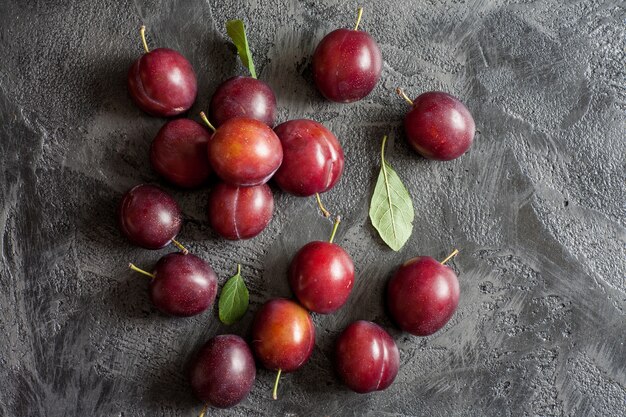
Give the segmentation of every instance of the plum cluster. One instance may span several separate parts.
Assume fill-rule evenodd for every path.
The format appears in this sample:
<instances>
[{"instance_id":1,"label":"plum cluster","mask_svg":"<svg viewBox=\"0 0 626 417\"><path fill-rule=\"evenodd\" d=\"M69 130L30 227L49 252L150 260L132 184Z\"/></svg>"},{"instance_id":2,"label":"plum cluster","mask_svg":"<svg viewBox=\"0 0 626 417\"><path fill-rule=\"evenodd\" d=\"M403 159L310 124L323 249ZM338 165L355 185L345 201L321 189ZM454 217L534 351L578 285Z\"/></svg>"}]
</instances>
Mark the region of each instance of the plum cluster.
<instances>
[{"instance_id":1,"label":"plum cluster","mask_svg":"<svg viewBox=\"0 0 626 417\"><path fill-rule=\"evenodd\" d=\"M274 198L268 183L271 179L282 191L298 196L318 196L336 186L344 170L344 154L338 138L319 122L306 119L290 120L276 126L276 98L270 86L254 77L235 76L221 83L210 101L209 117L200 112L203 124L183 117L167 121L154 138L150 150L151 167L168 183L187 189L202 186L213 176L219 178L208 196L208 220L213 230L224 238L234 240L253 238L267 226L274 214ZM255 359L264 367L277 372L273 393L275 399L281 373L295 371L307 362L315 346L315 327L310 313L330 314L344 306L354 286L355 272L353 260L341 246L333 242L340 220L337 216L329 241L312 241L301 248L291 260L287 278L295 299L271 298L255 314L250 345L237 335L218 335L207 342L197 354L191 366L191 386L199 400L216 407L230 407L242 401L249 393L256 377ZM147 249L158 249L173 244L181 251L162 256L151 273L130 264L130 268L151 278L150 295L154 306L168 315L183 316L197 315L214 305L218 279L208 263L187 251L176 239L182 224L181 212L175 200L159 186L143 184L131 188L123 197L118 210L119 229L134 244ZM454 271L445 264L457 251L440 263L431 257L417 257L401 265L387 285L387 308L400 329L421 337L434 333L447 323L459 303L459 284ZM347 103L359 100L371 93L381 77L382 55L373 37L358 28L362 9L354 29L337 29L324 37L314 52L312 62L314 81L321 94L331 101ZM148 114L161 117L178 116L188 111L196 100L197 80L191 64L180 53L163 47L149 51L143 26L140 31L145 53L132 65L128 74L128 90L135 104ZM426 158L449 160L462 155L472 143L475 127L471 114L459 100L442 92L424 93L413 101L397 90L413 106L404 121L408 142ZM383 390L393 382L399 370L399 351L393 338L376 323L360 320L347 325L335 343L335 366L340 379L353 391L361 393Z\"/></svg>"}]
</instances>

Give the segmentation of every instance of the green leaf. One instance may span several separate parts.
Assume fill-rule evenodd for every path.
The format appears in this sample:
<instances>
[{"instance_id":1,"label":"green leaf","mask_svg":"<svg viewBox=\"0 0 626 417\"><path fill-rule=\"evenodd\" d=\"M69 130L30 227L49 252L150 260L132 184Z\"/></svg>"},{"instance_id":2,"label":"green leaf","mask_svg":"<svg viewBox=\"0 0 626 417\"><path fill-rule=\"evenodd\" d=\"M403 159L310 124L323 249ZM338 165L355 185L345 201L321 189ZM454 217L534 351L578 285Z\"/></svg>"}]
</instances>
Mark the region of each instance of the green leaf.
<instances>
[{"instance_id":1,"label":"green leaf","mask_svg":"<svg viewBox=\"0 0 626 417\"><path fill-rule=\"evenodd\" d=\"M382 143L381 160L381 168L370 204L369 214L372 224L376 229L384 242L395 251L400 250L412 234L414 211L410 195L397 174L385 160L384 154L387 137L385 136Z\"/></svg>"},{"instance_id":2,"label":"green leaf","mask_svg":"<svg viewBox=\"0 0 626 417\"><path fill-rule=\"evenodd\" d=\"M244 66L248 68L252 77L256 79L257 77L245 31L245 27L243 21L239 20L229 20L226 24L227 33L236 47L241 60Z\"/></svg>"},{"instance_id":3,"label":"green leaf","mask_svg":"<svg viewBox=\"0 0 626 417\"><path fill-rule=\"evenodd\" d=\"M249 292L241 276L241 266L237 265L237 273L226 282L221 291L219 301L219 319L225 324L230 325L241 319L247 310L249 302Z\"/></svg>"}]
</instances>

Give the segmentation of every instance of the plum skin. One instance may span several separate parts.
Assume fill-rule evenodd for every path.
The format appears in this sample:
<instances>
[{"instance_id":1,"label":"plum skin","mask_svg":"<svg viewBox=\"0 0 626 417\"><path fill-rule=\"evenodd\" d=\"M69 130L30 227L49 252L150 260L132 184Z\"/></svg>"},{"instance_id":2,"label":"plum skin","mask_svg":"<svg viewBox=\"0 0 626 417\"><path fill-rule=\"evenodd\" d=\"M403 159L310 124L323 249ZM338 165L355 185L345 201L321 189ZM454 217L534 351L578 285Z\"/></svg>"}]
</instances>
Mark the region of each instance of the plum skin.
<instances>
[{"instance_id":1,"label":"plum skin","mask_svg":"<svg viewBox=\"0 0 626 417\"><path fill-rule=\"evenodd\" d=\"M246 118L234 118L227 121L217 129L208 145L208 155L210 163L214 171L223 181L232 185L247 186L252 186L266 183L279 168L283 159L283 153L280 141L272 129L260 121Z\"/></svg>"},{"instance_id":2,"label":"plum skin","mask_svg":"<svg viewBox=\"0 0 626 417\"><path fill-rule=\"evenodd\" d=\"M140 184L127 191L122 198L118 210L118 223L121 231L132 243L146 249L159 249L169 245L181 229L182 222L180 210L175 200L163 190L157 186L146 184Z\"/></svg>"},{"instance_id":3,"label":"plum skin","mask_svg":"<svg viewBox=\"0 0 626 417\"><path fill-rule=\"evenodd\" d=\"M321 94L331 101L347 103L359 100L368 95L375 87L381 75L382 69L382 55L376 42L370 35L363 31L344 29L338 29L326 35L318 45L314 53L312 62L314 81Z\"/></svg>"},{"instance_id":4,"label":"plum skin","mask_svg":"<svg viewBox=\"0 0 626 417\"><path fill-rule=\"evenodd\" d=\"M291 288L299 302L307 309L316 313L327 314L335 311L344 305L351 292L354 281L354 264L347 252L337 244L319 241L315 241L307 244L300 249L291 262L289 272L289 281Z\"/></svg>"},{"instance_id":5,"label":"plum skin","mask_svg":"<svg viewBox=\"0 0 626 417\"><path fill-rule=\"evenodd\" d=\"M147 113L155 116L168 117L180 114L190 109L194 102L197 94L197 82L194 70L188 60L175 50L164 48L158 48L144 54L135 61L129 70L127 80L129 94L137 106Z\"/></svg>"},{"instance_id":6,"label":"plum skin","mask_svg":"<svg viewBox=\"0 0 626 417\"><path fill-rule=\"evenodd\" d=\"M465 153L472 145L476 129L474 120L467 107L456 98L444 92L428 92L420 95L413 102L413 106L404 119L404 127L407 139L412 148L426 158L445 161L456 159Z\"/></svg>"},{"instance_id":7,"label":"plum skin","mask_svg":"<svg viewBox=\"0 0 626 417\"><path fill-rule=\"evenodd\" d=\"M171 253L160 258L154 269L154 277L150 283L150 298L155 307L165 314L181 317L190 317L201 313L212 305L216 297L218 280L214 271L204 260L192 254Z\"/></svg>"},{"instance_id":8,"label":"plum skin","mask_svg":"<svg viewBox=\"0 0 626 417\"><path fill-rule=\"evenodd\" d=\"M243 401L251 391L256 377L256 367L252 353L248 345L241 337L234 335L218 335L209 340L199 351L191 366L190 381L192 389L197 398L218 408L229 408Z\"/></svg>"},{"instance_id":9,"label":"plum skin","mask_svg":"<svg viewBox=\"0 0 626 417\"><path fill-rule=\"evenodd\" d=\"M258 120L264 123L270 127L274 126L276 115L276 98L271 88L263 81L250 77L235 76L225 81L220 85L212 96L209 108L210 114L210 119L215 127L218 127L230 119L237 117L244 117Z\"/></svg>"},{"instance_id":10,"label":"plum skin","mask_svg":"<svg viewBox=\"0 0 626 417\"><path fill-rule=\"evenodd\" d=\"M360 320L348 325L337 339L335 350L335 363L337 372L344 383L352 390L358 393L365 393L384 390L389 387L397 375L399 368L399 353L396 343L388 333L379 326L371 322Z\"/></svg>"},{"instance_id":11,"label":"plum skin","mask_svg":"<svg viewBox=\"0 0 626 417\"><path fill-rule=\"evenodd\" d=\"M264 367L271 370L286 372L293 372L305 364L311 356L315 343L315 329L310 314L302 307L293 301L282 298L277 298L266 302L258 311L255 316L252 328L252 346L255 356Z\"/></svg>"},{"instance_id":12,"label":"plum skin","mask_svg":"<svg viewBox=\"0 0 626 417\"><path fill-rule=\"evenodd\" d=\"M288 121L279 125L274 129L281 142L283 153L283 162L273 178L275 183L284 191L299 196L308 196L325 192L334 187L341 177L344 166L344 154L341 146L334 134L321 124L311 120L301 119Z\"/></svg>"},{"instance_id":13,"label":"plum skin","mask_svg":"<svg viewBox=\"0 0 626 417\"><path fill-rule=\"evenodd\" d=\"M260 234L272 219L274 208L274 199L271 189L266 184L250 187L242 187L234 186L224 183L218 183L209 194L208 213L209 222L213 230L221 236L230 240L248 239Z\"/></svg>"},{"instance_id":14,"label":"plum skin","mask_svg":"<svg viewBox=\"0 0 626 417\"><path fill-rule=\"evenodd\" d=\"M453 315L458 305L460 292L457 276L451 268L430 257L418 257L408 261L398 269L388 283L387 288L387 307L392 317L401 329L414 335L421 336L431 335L443 327Z\"/></svg>"},{"instance_id":15,"label":"plum skin","mask_svg":"<svg viewBox=\"0 0 626 417\"><path fill-rule=\"evenodd\" d=\"M211 135L204 127L192 120L183 118L167 122L159 131L151 144L150 155L151 165L155 171L171 183L184 188L193 188L201 185L206 182L211 173L207 152L207 148Z\"/></svg>"}]
</instances>

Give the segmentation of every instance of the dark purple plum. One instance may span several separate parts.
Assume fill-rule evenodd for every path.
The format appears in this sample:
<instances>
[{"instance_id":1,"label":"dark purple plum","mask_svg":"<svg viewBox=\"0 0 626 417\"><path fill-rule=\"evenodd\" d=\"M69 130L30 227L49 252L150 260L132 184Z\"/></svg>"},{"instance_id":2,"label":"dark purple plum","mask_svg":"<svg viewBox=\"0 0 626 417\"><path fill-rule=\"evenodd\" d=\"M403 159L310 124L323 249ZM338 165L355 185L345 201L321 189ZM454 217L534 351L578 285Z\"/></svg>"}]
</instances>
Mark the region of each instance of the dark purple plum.
<instances>
[{"instance_id":1,"label":"dark purple plum","mask_svg":"<svg viewBox=\"0 0 626 417\"><path fill-rule=\"evenodd\" d=\"M411 110L405 115L404 126L407 139L412 148L426 158L445 161L457 158L464 154L472 145L476 129L474 120L468 109L456 98L444 92L428 92L422 94L412 101L399 90L408 102L412 103Z\"/></svg>"},{"instance_id":2,"label":"dark purple plum","mask_svg":"<svg viewBox=\"0 0 626 417\"><path fill-rule=\"evenodd\" d=\"M314 53L312 62L314 81L321 94L331 101L347 103L356 101L365 97L373 90L381 76L382 66L382 58L380 50L375 40L368 33L358 30L358 22L355 29L338 29L326 35L318 45Z\"/></svg>"},{"instance_id":3,"label":"dark purple plum","mask_svg":"<svg viewBox=\"0 0 626 417\"><path fill-rule=\"evenodd\" d=\"M207 181L211 173L207 152L207 148L211 135L203 126L190 119L177 119L168 122L160 129L152 143L150 153L151 164L154 170L171 183L184 188L198 187Z\"/></svg>"},{"instance_id":4,"label":"dark purple plum","mask_svg":"<svg viewBox=\"0 0 626 417\"><path fill-rule=\"evenodd\" d=\"M340 144L335 135L322 125L312 120L302 119L292 120L281 124L274 129L281 142L283 151L283 162L273 178L277 185L286 192L300 196L307 196L328 191L337 183L343 171L344 165L344 154Z\"/></svg>"},{"instance_id":5,"label":"dark purple plum","mask_svg":"<svg viewBox=\"0 0 626 417\"><path fill-rule=\"evenodd\" d=\"M218 87L211 100L210 105L210 119L215 127L218 127L228 120L237 117L244 117L258 120L264 123L270 127L274 126L276 115L276 98L271 88L267 84L260 80L250 77L236 76L225 81Z\"/></svg>"},{"instance_id":6,"label":"dark purple plum","mask_svg":"<svg viewBox=\"0 0 626 417\"><path fill-rule=\"evenodd\" d=\"M121 232L133 243L147 249L160 249L170 244L179 232L182 223L180 210L175 200L158 186L142 184L130 189L123 197L118 208L118 221Z\"/></svg>"},{"instance_id":7,"label":"dark purple plum","mask_svg":"<svg viewBox=\"0 0 626 417\"><path fill-rule=\"evenodd\" d=\"M150 297L155 307L165 314L184 317L200 314L212 305L215 299L217 290L217 278L212 268L204 261L195 255L180 253L171 253L162 257L157 263L152 273L144 271L130 263L130 268L151 277L150 290Z\"/></svg>"},{"instance_id":8,"label":"dark purple plum","mask_svg":"<svg viewBox=\"0 0 626 417\"><path fill-rule=\"evenodd\" d=\"M352 390L358 393L365 393L384 390L389 387L397 375L399 368L399 353L396 343L386 331L372 322L360 320L352 323L342 332L337 340L335 350L335 363L338 374L344 383Z\"/></svg>"},{"instance_id":9,"label":"dark purple plum","mask_svg":"<svg viewBox=\"0 0 626 417\"><path fill-rule=\"evenodd\" d=\"M214 171L223 181L232 185L249 186L263 184L269 180L282 163L283 153L280 141L272 129L258 120L245 118L234 118L227 121L216 130L208 146L208 154L210 163Z\"/></svg>"},{"instance_id":10,"label":"dark purple plum","mask_svg":"<svg viewBox=\"0 0 626 417\"><path fill-rule=\"evenodd\" d=\"M460 291L457 277L453 270L444 263L459 251L455 252L441 263L431 257L416 257L404 263L396 272L389 282L387 288L387 308L394 320L402 330L418 336L426 336L434 333L443 327L450 319L458 306Z\"/></svg>"},{"instance_id":11,"label":"dark purple plum","mask_svg":"<svg viewBox=\"0 0 626 417\"><path fill-rule=\"evenodd\" d=\"M197 82L195 73L189 61L174 49L160 48L150 51L145 40L145 27L142 27L140 32L144 46L145 53L133 63L128 73L127 83L130 96L138 107L151 115L165 117L175 116L189 110L194 103L197 93Z\"/></svg>"},{"instance_id":12,"label":"dark purple plum","mask_svg":"<svg viewBox=\"0 0 626 417\"><path fill-rule=\"evenodd\" d=\"M241 187L229 185L225 183L219 183L214 187L209 196L208 209L208 216L209 222L214 231L226 239L234 240L251 238L259 234L271 220L274 209L274 201L271 189L265 184L249 187Z\"/></svg>"},{"instance_id":13,"label":"dark purple plum","mask_svg":"<svg viewBox=\"0 0 626 417\"><path fill-rule=\"evenodd\" d=\"M218 335L209 340L200 350L191 366L190 379L192 389L197 398L206 403L219 408L226 408L231 407L239 403L247 397L253 386L256 376L256 368L254 358L250 349L246 343L241 337L234 335Z\"/></svg>"}]
</instances>

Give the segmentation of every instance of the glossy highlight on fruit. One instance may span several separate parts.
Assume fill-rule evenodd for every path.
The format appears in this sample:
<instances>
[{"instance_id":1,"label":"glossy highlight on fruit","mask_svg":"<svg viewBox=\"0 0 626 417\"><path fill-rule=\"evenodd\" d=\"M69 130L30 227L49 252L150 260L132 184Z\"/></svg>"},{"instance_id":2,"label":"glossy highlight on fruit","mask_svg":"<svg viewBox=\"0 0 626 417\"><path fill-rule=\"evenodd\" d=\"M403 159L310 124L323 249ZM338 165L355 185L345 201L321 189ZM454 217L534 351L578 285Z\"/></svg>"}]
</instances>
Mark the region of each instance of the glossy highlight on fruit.
<instances>
[{"instance_id":1,"label":"glossy highlight on fruit","mask_svg":"<svg viewBox=\"0 0 626 417\"><path fill-rule=\"evenodd\" d=\"M467 151L473 143L474 135L476 130L474 120L468 109L456 98L444 92L429 92L419 95L412 103L412 109L405 115L404 124L406 136L409 143L416 151L426 158L438 160L451 160L459 157Z\"/></svg>"},{"instance_id":2,"label":"glossy highlight on fruit","mask_svg":"<svg viewBox=\"0 0 626 417\"><path fill-rule=\"evenodd\" d=\"M281 141L283 152L283 160L282 164L274 176L274 180L279 187L288 193L300 196L308 196L325 192L334 187L340 178L344 167L344 154L341 146L335 135L320 123L305 119L286 121L275 128L276 134Z\"/></svg>"},{"instance_id":3,"label":"glossy highlight on fruit","mask_svg":"<svg viewBox=\"0 0 626 417\"><path fill-rule=\"evenodd\" d=\"M372 322L360 320L351 324L342 332L337 340L335 350L335 361L337 372L344 383L352 390L358 393L365 393L383 390L390 386L397 375L399 368L399 352L394 340L385 330Z\"/></svg>"},{"instance_id":4,"label":"glossy highlight on fruit","mask_svg":"<svg viewBox=\"0 0 626 417\"><path fill-rule=\"evenodd\" d=\"M263 81L250 77L235 76L225 81L218 87L211 100L210 105L210 119L215 127L219 127L225 122L230 119L238 117L244 117L261 121L270 127L274 126L276 115L276 98L271 88Z\"/></svg>"},{"instance_id":5,"label":"glossy highlight on fruit","mask_svg":"<svg viewBox=\"0 0 626 417\"><path fill-rule=\"evenodd\" d=\"M302 307L293 301L281 298L277 298L266 302L256 313L252 329L252 345L255 356L264 367L271 370L280 370L284 372L293 372L305 364L311 355L315 344L315 331L313 322L308 312Z\"/></svg>"},{"instance_id":6,"label":"glossy highlight on fruit","mask_svg":"<svg viewBox=\"0 0 626 417\"><path fill-rule=\"evenodd\" d=\"M375 40L365 32L358 30L358 23L362 10L359 10L359 19L354 30L346 29L338 29L325 36L315 50L312 63L314 80L319 91L328 99L332 101L345 103L357 101L365 97L373 90L381 76L382 66L382 58L380 50Z\"/></svg>"},{"instance_id":7,"label":"glossy highlight on fruit","mask_svg":"<svg viewBox=\"0 0 626 417\"><path fill-rule=\"evenodd\" d=\"M152 115L164 117L175 116L188 110L194 103L197 93L197 82L195 73L189 61L174 49L160 48L150 51L145 40L145 27L142 27L141 34L144 45L145 53L133 63L128 73L127 82L129 94L137 106L144 111Z\"/></svg>"},{"instance_id":8,"label":"glossy highlight on fruit","mask_svg":"<svg viewBox=\"0 0 626 417\"><path fill-rule=\"evenodd\" d=\"M232 185L250 186L266 183L278 169L283 159L283 153L280 141L272 129L265 124L257 120L245 118L234 118L227 121L218 128L209 143L208 150L209 160L214 171L223 181Z\"/></svg>"},{"instance_id":9,"label":"glossy highlight on fruit","mask_svg":"<svg viewBox=\"0 0 626 417\"><path fill-rule=\"evenodd\" d=\"M266 184L250 187L242 187L229 185L225 183L218 183L209 194L208 211L209 222L214 231L226 239L234 240L251 238L259 234L269 223L272 217L274 209L274 201L272 191Z\"/></svg>"},{"instance_id":10,"label":"glossy highlight on fruit","mask_svg":"<svg viewBox=\"0 0 626 417\"><path fill-rule=\"evenodd\" d=\"M417 257L408 261L399 268L389 282L387 288L387 307L392 317L401 329L414 335L421 336L426 336L434 333L443 327L453 315L458 305L460 292L457 276L451 268L430 257Z\"/></svg>"},{"instance_id":11,"label":"glossy highlight on fruit","mask_svg":"<svg viewBox=\"0 0 626 417\"><path fill-rule=\"evenodd\" d=\"M307 309L314 312L324 314L332 313L344 305L350 294L354 283L354 265L352 259L345 250L338 245L331 242L315 241L307 244L298 251L291 263L289 270L289 281L291 288L299 302Z\"/></svg>"},{"instance_id":12,"label":"glossy highlight on fruit","mask_svg":"<svg viewBox=\"0 0 626 417\"><path fill-rule=\"evenodd\" d=\"M152 143L150 153L151 164L154 170L171 183L184 188L191 188L199 186L206 182L211 174L211 170L207 154L207 148L211 135L204 127L192 120L183 118L167 122L158 132Z\"/></svg>"},{"instance_id":13,"label":"glossy highlight on fruit","mask_svg":"<svg viewBox=\"0 0 626 417\"><path fill-rule=\"evenodd\" d=\"M209 340L199 351L191 366L190 379L192 390L198 399L215 407L222 408L232 407L245 399L252 389L256 376L256 367L252 353L246 342L241 337L234 335L218 335Z\"/></svg>"},{"instance_id":14,"label":"glossy highlight on fruit","mask_svg":"<svg viewBox=\"0 0 626 417\"><path fill-rule=\"evenodd\" d=\"M202 259L192 254L171 253L164 256L157 262L153 273L154 277L150 284L150 297L156 308L165 313L176 316L185 317L196 315L204 311L212 305L215 299L217 291L217 277L212 268Z\"/></svg>"},{"instance_id":15,"label":"glossy highlight on fruit","mask_svg":"<svg viewBox=\"0 0 626 417\"><path fill-rule=\"evenodd\" d=\"M118 223L121 231L132 243L147 249L159 249L169 245L179 232L182 224L181 213L177 203L172 197L159 187L152 185L142 184L136 186L125 193L120 203L118 211Z\"/></svg>"}]
</instances>

